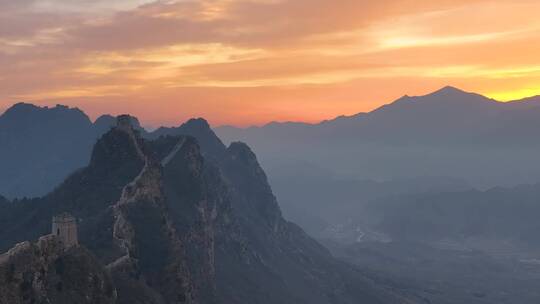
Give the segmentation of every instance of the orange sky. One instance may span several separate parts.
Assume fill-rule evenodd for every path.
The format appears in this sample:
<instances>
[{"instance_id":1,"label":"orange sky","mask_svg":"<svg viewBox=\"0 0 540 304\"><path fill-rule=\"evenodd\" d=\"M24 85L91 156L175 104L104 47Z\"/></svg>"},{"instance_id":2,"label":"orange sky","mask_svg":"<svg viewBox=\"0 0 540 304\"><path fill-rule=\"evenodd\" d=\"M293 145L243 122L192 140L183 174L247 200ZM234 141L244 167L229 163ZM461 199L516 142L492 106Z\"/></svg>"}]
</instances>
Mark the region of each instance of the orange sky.
<instances>
[{"instance_id":1,"label":"orange sky","mask_svg":"<svg viewBox=\"0 0 540 304\"><path fill-rule=\"evenodd\" d=\"M44 105L65 104L82 108L93 118L102 113L133 113L147 126L175 125L190 117L203 116L214 125L231 124L244 126L278 120L314 121L370 110L405 94L416 95L427 93L448 84L503 100L509 100L540 94L540 0L425 0L189 0L167 1L135 0L0 0L0 112L16 102L28 101Z\"/></svg>"}]
</instances>

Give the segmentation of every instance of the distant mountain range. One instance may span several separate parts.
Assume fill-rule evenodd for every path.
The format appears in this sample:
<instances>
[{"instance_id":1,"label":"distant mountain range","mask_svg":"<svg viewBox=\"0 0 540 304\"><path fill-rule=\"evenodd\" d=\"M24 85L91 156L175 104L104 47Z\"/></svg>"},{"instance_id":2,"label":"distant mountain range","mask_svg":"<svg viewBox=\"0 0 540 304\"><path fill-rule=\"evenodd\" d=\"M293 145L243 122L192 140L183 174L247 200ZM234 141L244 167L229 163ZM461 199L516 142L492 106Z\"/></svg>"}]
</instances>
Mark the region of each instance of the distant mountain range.
<instances>
[{"instance_id":1,"label":"distant mountain range","mask_svg":"<svg viewBox=\"0 0 540 304\"><path fill-rule=\"evenodd\" d=\"M326 170L339 176L365 180L386 180L435 176L443 176L465 180L475 186L487 188L498 185L515 185L540 181L540 163L535 161L540 147L537 131L540 126L540 96L512 102L501 103L477 94L468 93L449 86L429 95L417 97L405 96L372 112L337 118L317 124L293 123L272 123L265 126L243 129L231 127L215 128L216 134L226 142L243 141L252 146L271 176L281 174L277 168L293 166L300 161ZM58 184L71 172L87 163L93 143L114 124L114 116L104 115L93 122L79 109L62 106L47 108L21 103L13 106L0 116L0 193L8 198L44 195ZM145 137L152 138L175 132L177 128L160 128L152 132L146 132L134 117L134 125Z\"/></svg>"},{"instance_id":2,"label":"distant mountain range","mask_svg":"<svg viewBox=\"0 0 540 304\"><path fill-rule=\"evenodd\" d=\"M258 136L261 141L281 137L284 143L289 143L320 140L329 143L354 140L355 142L370 143L380 143L388 145L453 145L458 144L497 145L501 144L540 145L540 141L536 140L535 131L540 125L540 96L509 102L499 102L475 93L468 93L453 87L445 87L431 94L416 97L404 96L393 102L368 113L361 113L351 116L344 116L314 124L288 122L282 123L273 122L262 127L239 128L227 126L216 128L217 134L226 141L236 137L252 139Z\"/></svg>"},{"instance_id":3,"label":"distant mountain range","mask_svg":"<svg viewBox=\"0 0 540 304\"><path fill-rule=\"evenodd\" d=\"M540 149L540 140L538 133L540 126L540 96L517 101L502 103L474 93L468 93L452 87L446 87L431 94L415 97L405 96L388 105L383 106L371 112L338 118L317 124L291 123L272 123L262 127L242 128L226 127L216 128L216 134L226 142L238 140L247 142L258 154L264 167L269 171L270 176L274 175L275 168L301 161L310 163L339 175L360 179L390 180L396 178L404 178L428 176L444 176L466 180L474 186L486 188L499 185L515 185L540 181L540 163L536 160Z\"/></svg>"}]
</instances>

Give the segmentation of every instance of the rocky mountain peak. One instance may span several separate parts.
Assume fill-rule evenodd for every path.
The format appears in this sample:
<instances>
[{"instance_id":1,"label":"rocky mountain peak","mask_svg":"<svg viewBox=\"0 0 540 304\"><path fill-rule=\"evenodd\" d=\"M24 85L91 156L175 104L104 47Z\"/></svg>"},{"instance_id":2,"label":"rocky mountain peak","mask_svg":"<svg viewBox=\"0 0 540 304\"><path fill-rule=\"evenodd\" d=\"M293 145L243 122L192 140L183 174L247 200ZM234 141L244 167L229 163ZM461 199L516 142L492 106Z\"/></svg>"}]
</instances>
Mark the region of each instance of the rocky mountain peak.
<instances>
[{"instance_id":1,"label":"rocky mountain peak","mask_svg":"<svg viewBox=\"0 0 540 304\"><path fill-rule=\"evenodd\" d=\"M109 170L113 168L120 168L124 166L133 166L132 170L136 170L144 164L145 158L144 154L142 151L142 140L137 132L132 129L131 124L127 123L128 124L119 124L119 126L110 130L99 139L94 146L91 154L90 167L99 170Z\"/></svg>"},{"instance_id":2,"label":"rocky mountain peak","mask_svg":"<svg viewBox=\"0 0 540 304\"><path fill-rule=\"evenodd\" d=\"M4 114L5 115L7 114L12 115L15 113L20 113L22 112L33 111L41 108L37 106L30 103L20 102L15 104L6 110Z\"/></svg>"},{"instance_id":3,"label":"rocky mountain peak","mask_svg":"<svg viewBox=\"0 0 540 304\"><path fill-rule=\"evenodd\" d=\"M483 109L487 106L497 106L496 102L486 97L479 94L467 92L458 88L451 86L446 86L438 90L429 94L420 96L412 96L406 95L396 100L392 103L384 106L374 111L375 113L379 112L390 111L388 110L402 111L410 109L420 110L433 107L453 108L457 107L461 110L474 109L480 105Z\"/></svg>"},{"instance_id":4,"label":"rocky mountain peak","mask_svg":"<svg viewBox=\"0 0 540 304\"><path fill-rule=\"evenodd\" d=\"M162 127L153 132L148 134L147 137L154 139L164 136L171 135L175 136L180 135L188 135L197 138L197 141L200 146L204 156L216 160L222 156L225 151L226 147L213 131L207 121L202 118L194 118L196 119L191 119L177 127L167 128L169 127Z\"/></svg>"},{"instance_id":5,"label":"rocky mountain peak","mask_svg":"<svg viewBox=\"0 0 540 304\"><path fill-rule=\"evenodd\" d=\"M257 160L256 156L255 154L247 144L243 142L232 142L228 148L227 150L231 156L239 159L246 163L249 162L256 162Z\"/></svg>"},{"instance_id":6,"label":"rocky mountain peak","mask_svg":"<svg viewBox=\"0 0 540 304\"><path fill-rule=\"evenodd\" d=\"M281 211L270 186L266 175L259 163L256 156L247 144L240 142L233 142L227 149L222 165L225 176L234 186L234 193L238 195L237 200L239 209L241 209L241 213L252 220L257 218L260 223L265 223L273 232L277 231L282 221Z\"/></svg>"},{"instance_id":7,"label":"rocky mountain peak","mask_svg":"<svg viewBox=\"0 0 540 304\"><path fill-rule=\"evenodd\" d=\"M210 125L209 125L208 121L203 118L191 118L193 119L189 119L184 125L187 127L193 128L196 129L205 130L205 131L210 129Z\"/></svg>"},{"instance_id":8,"label":"rocky mountain peak","mask_svg":"<svg viewBox=\"0 0 540 304\"><path fill-rule=\"evenodd\" d=\"M447 85L449 86L444 86L444 87L432 93L432 95L455 94L471 94L465 91L453 86Z\"/></svg>"},{"instance_id":9,"label":"rocky mountain peak","mask_svg":"<svg viewBox=\"0 0 540 304\"><path fill-rule=\"evenodd\" d=\"M235 166L242 169L245 177L250 179L251 183L255 183L259 186L256 188L261 188L267 191L271 191L268 183L266 174L260 165L255 154L248 145L242 142L233 142L227 149L227 157L233 162Z\"/></svg>"},{"instance_id":10,"label":"rocky mountain peak","mask_svg":"<svg viewBox=\"0 0 540 304\"><path fill-rule=\"evenodd\" d=\"M67 121L87 124L91 124L88 117L84 112L77 108L71 108L67 106L58 104L54 107L41 107L33 104L20 102L14 105L5 111L0 117L0 122L5 121L20 121L22 122L31 121L39 125L44 120L55 120L59 119Z\"/></svg>"}]
</instances>

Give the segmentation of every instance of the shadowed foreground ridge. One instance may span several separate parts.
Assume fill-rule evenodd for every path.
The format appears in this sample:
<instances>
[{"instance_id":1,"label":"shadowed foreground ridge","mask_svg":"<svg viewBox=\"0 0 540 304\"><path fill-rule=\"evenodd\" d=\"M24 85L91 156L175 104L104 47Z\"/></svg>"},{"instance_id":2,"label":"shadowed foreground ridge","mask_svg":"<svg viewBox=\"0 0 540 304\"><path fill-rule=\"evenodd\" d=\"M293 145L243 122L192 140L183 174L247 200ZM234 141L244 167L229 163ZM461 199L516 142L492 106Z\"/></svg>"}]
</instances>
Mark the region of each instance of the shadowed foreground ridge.
<instances>
[{"instance_id":1,"label":"shadowed foreground ridge","mask_svg":"<svg viewBox=\"0 0 540 304\"><path fill-rule=\"evenodd\" d=\"M67 211L79 219L79 249L96 258L94 271L105 281L108 274L112 279L112 296L103 300L107 303L328 303L408 303L400 294L398 286L390 286L332 258L328 251L308 236L298 227L284 220L264 173L252 151L245 144L235 143L226 148L206 125L196 120L151 141L143 139L138 131L123 123L103 135L94 146L89 165L73 174L52 192L43 198L22 200L6 206L0 222L0 249L4 252L18 242L36 239L49 232L51 216ZM45 288L40 296L53 302L58 292ZM14 276L23 277L33 270L16 268ZM55 283L56 276L43 276L44 285ZM36 259L46 259L47 253L34 249ZM198 138L182 135L185 130L195 133ZM0 285L6 287L8 277L4 276ZM24 295L13 295L14 299L24 301ZM204 143L202 152L197 141ZM80 303L102 303L86 300ZM74 271L80 271L79 266L73 266ZM67 299L76 300L60 292Z\"/></svg>"},{"instance_id":2,"label":"shadowed foreground ridge","mask_svg":"<svg viewBox=\"0 0 540 304\"><path fill-rule=\"evenodd\" d=\"M116 302L116 293L110 276L89 251L82 247L73 247L66 250L61 242L53 236L44 236L35 243L26 242L19 244L9 252L0 257L0 303L16 304L21 303L86 303L107 304Z\"/></svg>"}]
</instances>

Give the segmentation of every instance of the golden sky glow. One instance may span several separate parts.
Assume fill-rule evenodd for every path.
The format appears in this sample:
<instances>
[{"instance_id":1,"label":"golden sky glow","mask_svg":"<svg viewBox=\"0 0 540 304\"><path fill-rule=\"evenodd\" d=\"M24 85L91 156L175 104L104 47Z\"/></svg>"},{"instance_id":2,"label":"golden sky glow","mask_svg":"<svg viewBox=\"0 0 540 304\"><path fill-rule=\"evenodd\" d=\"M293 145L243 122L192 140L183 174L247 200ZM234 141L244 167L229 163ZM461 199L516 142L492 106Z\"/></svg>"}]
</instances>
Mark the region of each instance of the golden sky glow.
<instances>
[{"instance_id":1,"label":"golden sky glow","mask_svg":"<svg viewBox=\"0 0 540 304\"><path fill-rule=\"evenodd\" d=\"M44 105L65 104L82 108L94 118L101 113L131 112L149 126L174 125L194 116L206 117L213 125L230 124L240 125L261 124L275 120L315 121L370 110L406 94L419 96L449 84L505 101L540 94L540 0L440 0L422 1L400 0L183 0L173 1L131 0L0 0L0 112L15 102L28 101Z\"/></svg>"}]
</instances>

